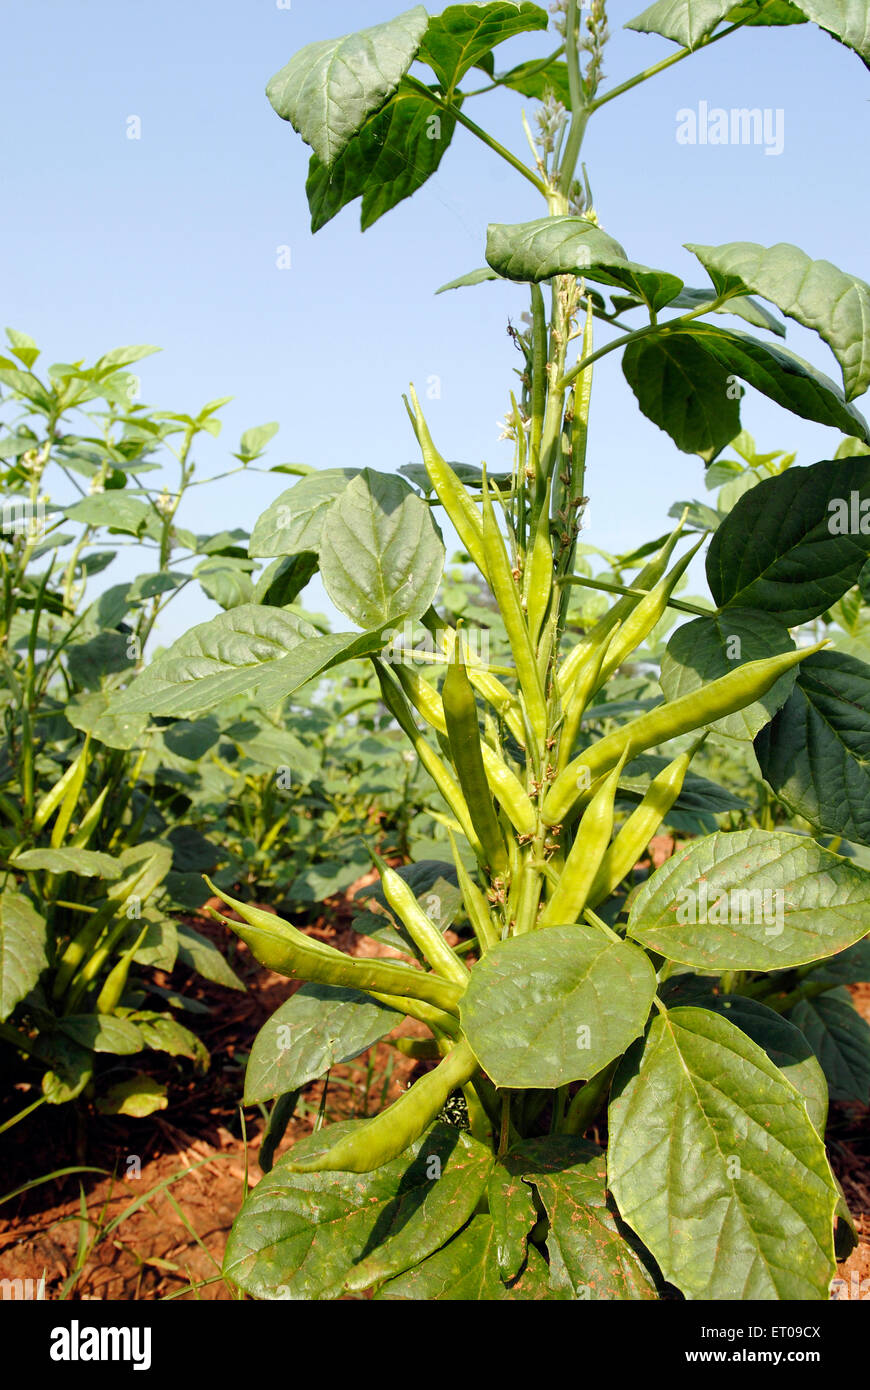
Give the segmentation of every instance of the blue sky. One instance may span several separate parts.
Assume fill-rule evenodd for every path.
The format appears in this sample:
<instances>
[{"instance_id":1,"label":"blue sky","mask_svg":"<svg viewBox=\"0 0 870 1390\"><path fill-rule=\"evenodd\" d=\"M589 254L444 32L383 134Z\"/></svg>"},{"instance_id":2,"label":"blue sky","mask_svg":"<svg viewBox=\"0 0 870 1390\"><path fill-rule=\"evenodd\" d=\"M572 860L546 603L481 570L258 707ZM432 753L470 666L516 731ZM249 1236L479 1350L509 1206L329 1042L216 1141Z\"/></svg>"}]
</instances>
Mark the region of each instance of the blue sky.
<instances>
[{"instance_id":1,"label":"blue sky","mask_svg":"<svg viewBox=\"0 0 870 1390\"><path fill-rule=\"evenodd\" d=\"M35 336L49 361L96 356L114 345L151 341L164 351L141 366L142 398L160 409L195 411L211 398L232 394L221 437L198 451L199 473L221 471L244 428L275 419L282 425L267 461L394 470L416 456L401 397L409 382L441 378L441 398L426 403L434 439L447 457L508 467L508 446L497 442L517 360L504 329L528 307L522 287L490 284L434 298L437 286L481 264L488 221L522 221L544 212L535 190L461 131L434 179L362 236L357 203L312 238L304 190L309 151L265 99L264 84L300 47L393 17L386 0L293 0L288 10L272 0L158 0L120 6L107 0L32 0L6 10L0 67L6 119L0 252L3 323ZM789 241L869 279L866 159L870 91L861 61L812 26L744 32L670 69L602 110L590 125L584 152L602 225L638 260L699 281L699 267L682 242ZM618 551L662 532L673 500L704 495L700 460L683 454L637 410L615 353L598 368L590 438L591 542ZM677 112L701 103L783 110L784 152L772 158L759 146L683 146L676 140ZM279 476L235 479L198 491L180 520L198 531L248 528L287 482ZM832 455L837 433L796 419L751 392L742 415L762 448L798 450L802 464ZM643 5L611 3L605 89L674 51L667 41L620 28ZM472 115L521 156L527 153L519 115L535 103L498 92L468 105ZM164 642L215 610L207 601L186 596L160 631ZM790 324L787 344L836 378L836 364L815 336ZM499 53L498 68L556 47L551 33L513 40ZM142 139L127 139L128 117L141 118ZM281 245L291 247L291 269L275 266ZM325 607L316 584L310 606Z\"/></svg>"}]
</instances>

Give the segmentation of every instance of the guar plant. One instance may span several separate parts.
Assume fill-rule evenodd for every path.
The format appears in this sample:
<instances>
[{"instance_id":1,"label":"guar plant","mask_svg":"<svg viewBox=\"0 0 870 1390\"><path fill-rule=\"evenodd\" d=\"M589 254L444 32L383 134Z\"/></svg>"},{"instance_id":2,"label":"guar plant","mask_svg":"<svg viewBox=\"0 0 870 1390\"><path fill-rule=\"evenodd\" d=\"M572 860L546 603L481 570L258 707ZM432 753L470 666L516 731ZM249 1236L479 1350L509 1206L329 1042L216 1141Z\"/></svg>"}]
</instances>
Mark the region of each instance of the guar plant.
<instances>
[{"instance_id":1,"label":"guar plant","mask_svg":"<svg viewBox=\"0 0 870 1390\"><path fill-rule=\"evenodd\" d=\"M634 261L602 223L578 166L587 122L626 91L714 42L750 43L753 26L815 22L870 63L868 4L658 2L627 26L675 41L673 55L615 88L602 89L606 5L570 0L556 7L556 51L497 74L495 49L506 38L547 28L550 16L535 3L456 4L433 17L420 5L373 29L307 46L268 85L271 103L313 149L307 188L315 230L359 196L364 228L427 180L461 125L542 195L546 217L488 229L486 265L453 285L508 279L528 287L529 329L514 337L523 354L521 388L509 398L515 465L507 477L444 460L412 387L406 404L423 459L402 477L346 468L309 475L281 496L255 525L250 551L287 567L312 554L331 599L359 631L320 635L291 612L247 603L186 634L118 699L116 712L193 717L242 689L267 706L349 658L371 658L385 704L440 793L455 856L442 875L457 882L476 938L473 954L452 950L412 879L382 865L381 897L417 962L353 958L222 892L243 921L232 927L267 966L306 984L260 1034L248 1065L246 1099L282 1097L412 1018L432 1036L405 1049L440 1061L375 1118L327 1127L291 1149L247 1198L227 1247L225 1273L256 1297L326 1299L366 1289L385 1299L654 1299L675 1288L687 1299L826 1299L835 1267L835 1235L848 1221L823 1143L829 1089L809 1043L850 1027L855 1069L866 1077L870 1050L841 985L866 976L870 875L854 858L870 841L870 666L823 641L805 644L802 628L870 580L870 433L853 402L870 384L870 286L791 245L691 245L707 280L698 287ZM709 467L740 429L741 382L852 441L833 459L769 472L716 521L705 559L712 603L678 599L678 583L710 530L697 507L683 507L674 533L645 548L634 582L592 581L615 601L576 641L564 636L573 587L591 582L577 559L579 522L596 475L586 450L593 366L617 351L642 412ZM792 829L719 830L690 840L628 895L632 870L685 787L703 739L752 741L762 778L793 819ZM443 507L504 628L512 659L494 662L481 624L452 625L433 606L445 556L433 509ZM471 118L472 97L504 88L541 100L530 166ZM601 695L671 609L681 619L662 659L661 698L636 711ZM786 328L778 312L816 331L840 363L844 390L780 345ZM462 1092L466 1128L444 1123L444 1104ZM614 810L626 790L636 797L630 816ZM687 528L701 516L702 534L686 549ZM730 327L730 314L765 336Z\"/></svg>"}]
</instances>

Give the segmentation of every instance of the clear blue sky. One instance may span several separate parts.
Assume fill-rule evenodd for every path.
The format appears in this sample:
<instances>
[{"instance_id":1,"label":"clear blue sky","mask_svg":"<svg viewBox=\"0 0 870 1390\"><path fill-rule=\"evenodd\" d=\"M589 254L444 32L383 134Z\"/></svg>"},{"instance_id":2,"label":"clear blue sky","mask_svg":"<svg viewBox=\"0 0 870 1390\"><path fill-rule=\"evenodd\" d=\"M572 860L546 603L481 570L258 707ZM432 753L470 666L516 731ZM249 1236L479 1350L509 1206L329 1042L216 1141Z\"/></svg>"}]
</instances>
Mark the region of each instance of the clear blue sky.
<instances>
[{"instance_id":1,"label":"clear blue sky","mask_svg":"<svg viewBox=\"0 0 870 1390\"><path fill-rule=\"evenodd\" d=\"M142 365L143 399L159 408L192 411L216 396L233 394L220 440L200 449L200 471L219 471L245 427L277 419L282 427L267 460L394 469L416 456L401 397L409 382L440 376L443 396L427 406L435 439L447 457L507 467L509 446L496 443L518 360L504 330L528 306L522 287L491 284L434 298L438 285L484 263L485 224L538 217L544 210L533 189L464 132L459 132L435 179L361 236L356 203L312 238L304 192L308 150L264 98L265 81L303 45L388 19L411 0L295 0L284 10L273 0L160 0L120 5L114 0L34 0L4 11L1 65L5 120L0 247L3 323L34 335L49 361L93 357L118 344L152 341L164 351ZM812 26L745 32L669 70L603 110L591 123L584 152L602 225L638 260L698 282L700 270L682 242L791 241L869 279L867 145L870 85L860 59ZM636 408L615 354L599 367L591 430L589 488L593 500L591 542L618 550L661 532L672 500L704 494L700 460L680 453ZM786 148L775 158L758 148L678 145L677 112L701 101L714 106L783 109ZM251 524L286 482L279 477L236 479L199 492L181 521L200 531ZM797 449L802 463L832 455L837 432L799 421L750 392L743 419L763 447ZM612 3L606 82L619 82L674 50L667 41L620 28L643 5ZM524 98L499 92L471 104L472 114L521 155L527 151L519 119ZM834 377L836 364L815 336L790 325L788 344ZM208 601L188 597L160 633L164 641L214 610ZM498 67L555 46L551 34L516 39L501 49ZM292 270L276 269L276 247L291 246ZM130 115L142 118L142 140L125 138Z\"/></svg>"}]
</instances>

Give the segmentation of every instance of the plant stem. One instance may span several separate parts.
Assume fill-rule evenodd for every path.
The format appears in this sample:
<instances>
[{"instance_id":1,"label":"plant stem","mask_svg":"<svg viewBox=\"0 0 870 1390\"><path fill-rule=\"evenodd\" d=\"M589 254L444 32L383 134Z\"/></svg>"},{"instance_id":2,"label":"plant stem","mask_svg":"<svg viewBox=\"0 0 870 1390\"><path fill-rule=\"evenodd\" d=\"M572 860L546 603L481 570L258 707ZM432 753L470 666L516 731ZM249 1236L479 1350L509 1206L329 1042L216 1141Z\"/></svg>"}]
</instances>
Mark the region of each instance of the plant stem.
<instances>
[{"instance_id":1,"label":"plant stem","mask_svg":"<svg viewBox=\"0 0 870 1390\"><path fill-rule=\"evenodd\" d=\"M597 98L590 105L590 112L594 112L609 102L654 76L704 48L729 36L745 25L746 20L741 20L716 34L707 36L693 49L685 48L652 66Z\"/></svg>"},{"instance_id":2,"label":"plant stem","mask_svg":"<svg viewBox=\"0 0 870 1390\"><path fill-rule=\"evenodd\" d=\"M451 116L479 139L491 150L497 154L536 187L543 196L547 197L547 188L541 179L513 154L462 112L460 108L449 102L413 77L406 77L406 81L412 84L417 92L432 102L438 109Z\"/></svg>"}]
</instances>

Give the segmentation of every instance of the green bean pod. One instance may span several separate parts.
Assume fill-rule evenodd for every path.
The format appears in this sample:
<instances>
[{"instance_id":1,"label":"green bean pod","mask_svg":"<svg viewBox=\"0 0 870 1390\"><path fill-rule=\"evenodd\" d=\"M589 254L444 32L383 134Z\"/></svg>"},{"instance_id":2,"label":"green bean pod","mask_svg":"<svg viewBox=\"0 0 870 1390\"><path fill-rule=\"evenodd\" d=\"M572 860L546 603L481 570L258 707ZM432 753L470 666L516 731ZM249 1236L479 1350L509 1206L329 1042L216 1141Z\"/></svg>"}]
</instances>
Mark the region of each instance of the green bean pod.
<instances>
[{"instance_id":1,"label":"green bean pod","mask_svg":"<svg viewBox=\"0 0 870 1390\"><path fill-rule=\"evenodd\" d=\"M448 1013L458 1015L458 1002L464 992L456 983L393 961L354 959L306 935L275 915L234 899L218 888L206 877L210 889L242 917L242 923L233 922L219 915L219 919L245 942L259 961L268 968L289 978L359 989L371 993L376 991L400 997L407 995L434 1005Z\"/></svg>"},{"instance_id":2,"label":"green bean pod","mask_svg":"<svg viewBox=\"0 0 870 1390\"><path fill-rule=\"evenodd\" d=\"M593 909L609 897L637 863L679 796L691 761L706 736L706 734L687 751L676 758L653 779L640 804L629 817L607 850L588 896L587 905Z\"/></svg>"},{"instance_id":3,"label":"green bean pod","mask_svg":"<svg viewBox=\"0 0 870 1390\"><path fill-rule=\"evenodd\" d=\"M617 624L625 621L642 600L635 595L623 595L595 624L582 640L572 650L565 659L557 675L557 680L560 690L564 693L573 684L585 662L597 653L601 644ZM659 553L643 569L637 577L633 587L644 590L650 590L658 583L665 573L673 551L682 532L683 524L682 519Z\"/></svg>"},{"instance_id":4,"label":"green bean pod","mask_svg":"<svg viewBox=\"0 0 870 1390\"><path fill-rule=\"evenodd\" d=\"M487 577L481 518L476 507L454 471L435 447L414 388L410 386L410 394L413 405L415 427L425 466L434 490L468 553L483 576Z\"/></svg>"},{"instance_id":5,"label":"green bean pod","mask_svg":"<svg viewBox=\"0 0 870 1390\"><path fill-rule=\"evenodd\" d=\"M132 947L124 953L108 975L95 1003L95 1012L102 1015L112 1014L120 1002L123 994L134 958L148 932L148 923L145 924Z\"/></svg>"},{"instance_id":6,"label":"green bean pod","mask_svg":"<svg viewBox=\"0 0 870 1390\"><path fill-rule=\"evenodd\" d=\"M508 555L497 523L484 471L483 484L483 537L490 585L507 632L531 728L542 747L546 741L548 720L546 702L526 619L522 609L518 587L514 579Z\"/></svg>"},{"instance_id":7,"label":"green bean pod","mask_svg":"<svg viewBox=\"0 0 870 1390\"><path fill-rule=\"evenodd\" d=\"M32 823L34 832L41 831L53 813L64 801L71 787L75 787L75 799L77 800L85 775L87 764L87 753L91 735L87 735L85 743L81 751L54 785L42 799L35 810Z\"/></svg>"},{"instance_id":8,"label":"green bean pod","mask_svg":"<svg viewBox=\"0 0 870 1390\"><path fill-rule=\"evenodd\" d=\"M532 545L531 556L526 570L524 587L529 636L533 648L537 649L540 636L551 604L553 593L553 552L550 534L549 505L549 481L543 505L539 515Z\"/></svg>"},{"instance_id":9,"label":"green bean pod","mask_svg":"<svg viewBox=\"0 0 870 1390\"><path fill-rule=\"evenodd\" d=\"M582 818L576 837L568 855L558 885L538 919L538 927L575 923L580 918L611 838L614 819L614 805L619 779L627 756L624 752L618 764L593 797Z\"/></svg>"},{"instance_id":10,"label":"green bean pod","mask_svg":"<svg viewBox=\"0 0 870 1390\"><path fill-rule=\"evenodd\" d=\"M391 1106L338 1141L324 1154L294 1164L291 1153L284 1163L288 1171L301 1172L339 1171L367 1172L386 1164L401 1153L423 1133L435 1119L452 1092L466 1083L478 1068L478 1062L464 1038L450 1052L437 1067L423 1076Z\"/></svg>"},{"instance_id":11,"label":"green bean pod","mask_svg":"<svg viewBox=\"0 0 870 1390\"><path fill-rule=\"evenodd\" d=\"M484 861L494 876L504 877L509 870L508 856L484 769L476 702L464 663L454 657L449 666L442 693L443 706L452 758L473 825L484 851Z\"/></svg>"},{"instance_id":12,"label":"green bean pod","mask_svg":"<svg viewBox=\"0 0 870 1390\"><path fill-rule=\"evenodd\" d=\"M660 705L595 743L565 768L554 781L545 799L543 811L547 825L561 824L588 790L589 784L608 772L625 752L629 760L645 750L698 729L745 708L763 697L785 673L828 644L824 641L810 647L746 663L700 689Z\"/></svg>"},{"instance_id":13,"label":"green bean pod","mask_svg":"<svg viewBox=\"0 0 870 1390\"><path fill-rule=\"evenodd\" d=\"M484 850L472 821L470 813L460 786L417 728L409 709L402 703L401 694L389 678L382 664L376 660L374 664L385 704L411 743L421 763L432 779L472 847L478 860L484 861Z\"/></svg>"},{"instance_id":14,"label":"green bean pod","mask_svg":"<svg viewBox=\"0 0 870 1390\"><path fill-rule=\"evenodd\" d=\"M500 937L498 929L492 919L489 904L484 894L470 876L461 859L453 834L448 830L453 857L457 872L458 883L462 896L464 906L477 939L481 954L498 943Z\"/></svg>"},{"instance_id":15,"label":"green bean pod","mask_svg":"<svg viewBox=\"0 0 870 1390\"><path fill-rule=\"evenodd\" d=\"M469 972L452 950L441 932L421 908L412 890L396 871L389 867L383 859L374 851L373 856L380 872L382 885L387 904L396 914L427 962L436 973L465 987L468 982Z\"/></svg>"},{"instance_id":16,"label":"green bean pod","mask_svg":"<svg viewBox=\"0 0 870 1390\"><path fill-rule=\"evenodd\" d=\"M568 762L579 730L582 718L594 693L601 685L601 674L610 646L619 634L621 623L617 622L609 634L605 635L598 648L581 668L577 675L575 684L566 692L563 722L560 736L558 766L560 772Z\"/></svg>"},{"instance_id":17,"label":"green bean pod","mask_svg":"<svg viewBox=\"0 0 870 1390\"><path fill-rule=\"evenodd\" d=\"M604 684L609 677L647 638L666 612L672 593L694 557L707 538L705 534L641 600L622 624L618 634L614 634L608 648L607 657L599 675L599 684Z\"/></svg>"},{"instance_id":18,"label":"green bean pod","mask_svg":"<svg viewBox=\"0 0 870 1390\"><path fill-rule=\"evenodd\" d=\"M102 790L84 815L73 838L70 843L71 847L78 848L86 848L100 820L106 798L110 789L107 784Z\"/></svg>"}]
</instances>

